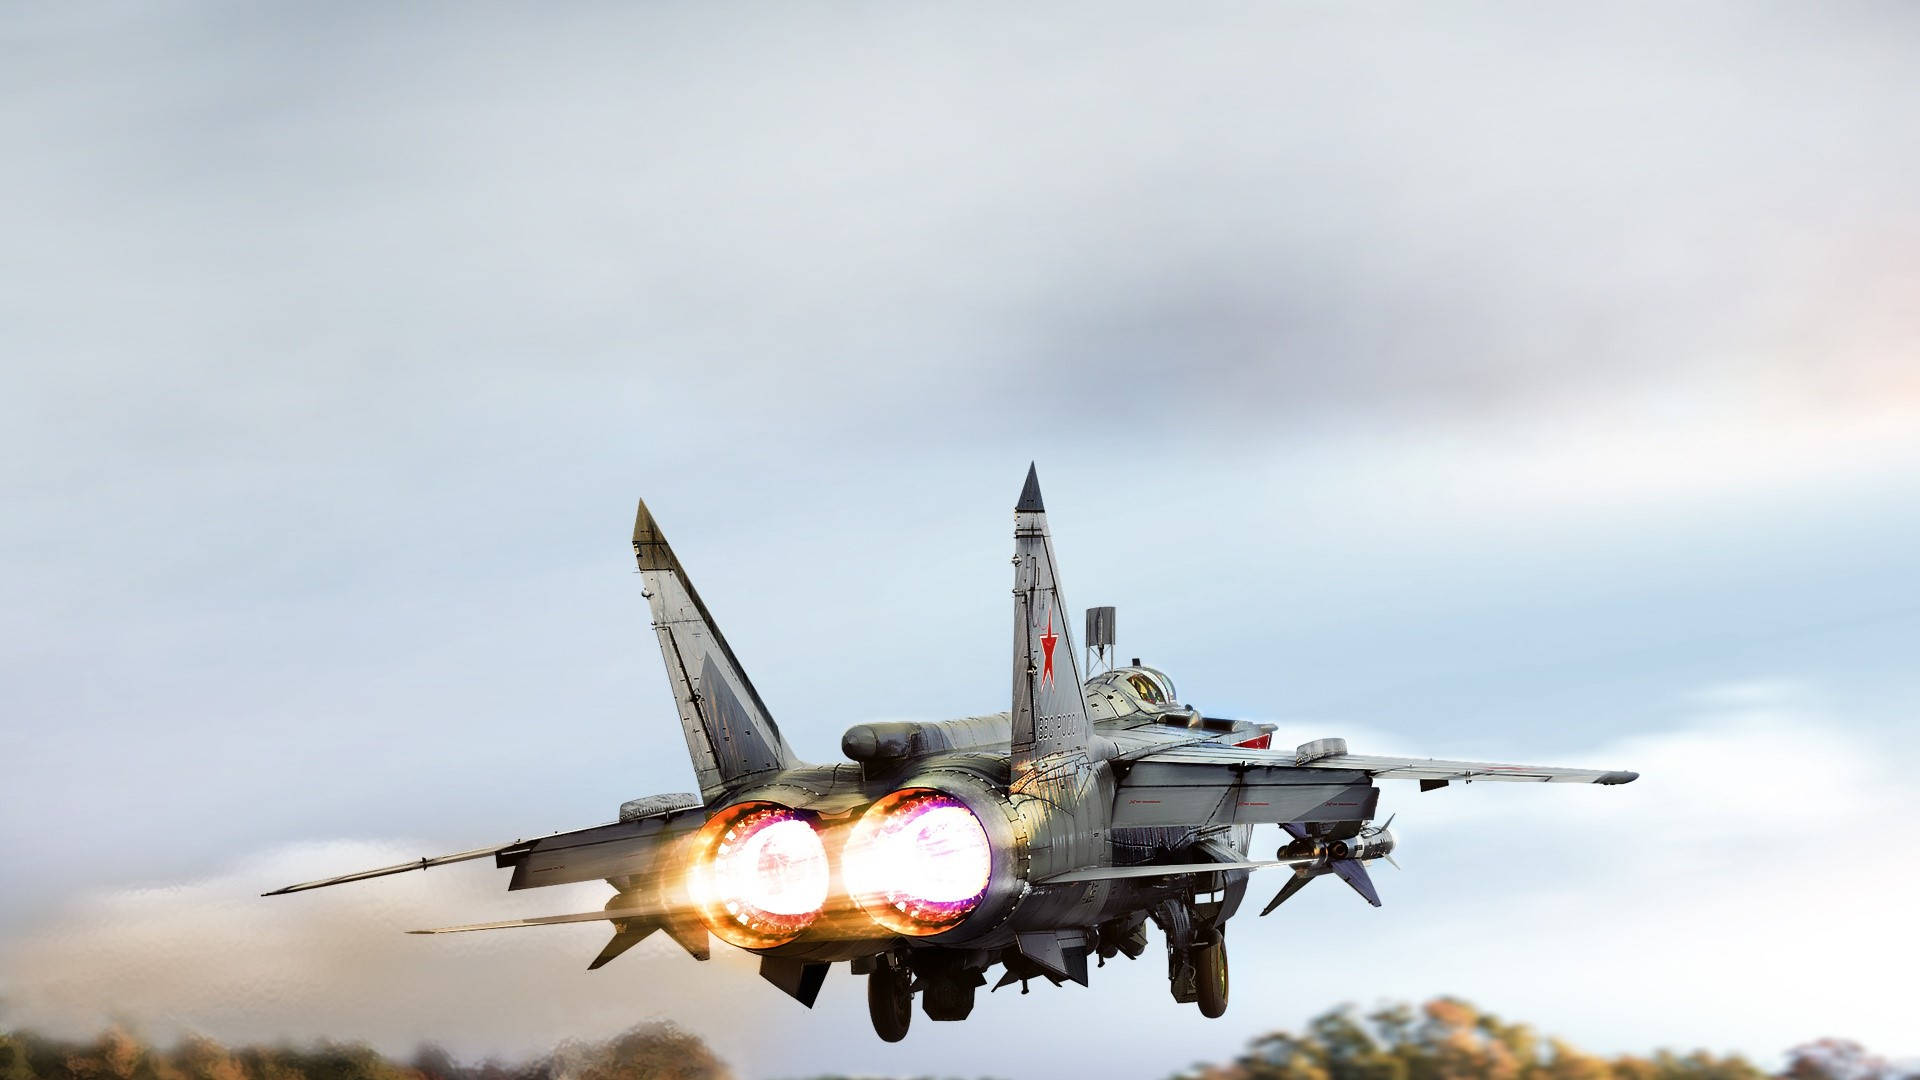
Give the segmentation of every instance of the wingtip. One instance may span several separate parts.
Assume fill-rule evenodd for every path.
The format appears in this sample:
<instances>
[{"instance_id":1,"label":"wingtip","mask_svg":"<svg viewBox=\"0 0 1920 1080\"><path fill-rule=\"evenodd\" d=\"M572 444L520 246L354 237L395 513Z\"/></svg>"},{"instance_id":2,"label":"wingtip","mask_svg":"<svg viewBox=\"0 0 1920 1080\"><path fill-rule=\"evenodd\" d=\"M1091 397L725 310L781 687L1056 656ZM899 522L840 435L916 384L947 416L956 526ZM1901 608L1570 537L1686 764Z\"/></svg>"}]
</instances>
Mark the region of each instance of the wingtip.
<instances>
[{"instance_id":1,"label":"wingtip","mask_svg":"<svg viewBox=\"0 0 1920 1080\"><path fill-rule=\"evenodd\" d=\"M657 533L657 526L643 498L638 500L637 509L633 533L633 538L636 543L641 541L648 534Z\"/></svg>"},{"instance_id":2,"label":"wingtip","mask_svg":"<svg viewBox=\"0 0 1920 1080\"><path fill-rule=\"evenodd\" d=\"M1037 475L1037 466L1031 462L1016 508L1016 512L1045 512Z\"/></svg>"},{"instance_id":3,"label":"wingtip","mask_svg":"<svg viewBox=\"0 0 1920 1080\"><path fill-rule=\"evenodd\" d=\"M1594 782L1601 785L1617 785L1630 783L1638 779L1640 775L1638 772L1621 770L1607 772L1598 777Z\"/></svg>"}]
</instances>

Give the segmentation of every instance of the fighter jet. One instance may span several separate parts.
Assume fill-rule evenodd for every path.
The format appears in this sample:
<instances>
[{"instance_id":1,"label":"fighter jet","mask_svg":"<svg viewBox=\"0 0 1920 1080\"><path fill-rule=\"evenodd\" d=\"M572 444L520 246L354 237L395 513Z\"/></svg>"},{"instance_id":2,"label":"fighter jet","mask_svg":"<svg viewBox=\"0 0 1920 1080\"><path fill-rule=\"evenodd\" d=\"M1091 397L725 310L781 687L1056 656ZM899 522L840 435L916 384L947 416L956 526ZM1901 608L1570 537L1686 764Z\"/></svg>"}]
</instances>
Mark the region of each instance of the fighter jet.
<instances>
[{"instance_id":1,"label":"fighter jet","mask_svg":"<svg viewBox=\"0 0 1920 1080\"><path fill-rule=\"evenodd\" d=\"M1286 866L1291 874L1260 914L1264 916L1319 877L1335 876L1376 908L1382 903L1367 866L1395 850L1389 821L1376 823L1381 781L1417 780L1421 792L1478 781L1619 785L1637 773L1354 754L1338 737L1275 750L1272 725L1206 715L1181 701L1168 675L1148 665L1115 666L1112 607L1088 611L1088 668L1106 668L1082 679L1036 471L1030 468L1014 509L1011 707L990 714L933 722L871 722L852 725L840 740L845 762L809 765L790 746L643 501L631 542L700 792L629 800L612 823L279 888L271 896L488 857L511 872L510 891L602 879L615 890L601 911L410 931L431 934L593 921L609 922L614 934L588 967L596 970L659 930L697 960L709 959L709 935L758 955L761 976L809 1008L836 962L865 977L873 1027L884 1041L906 1036L917 995L929 1020L963 1020L996 968L996 986L1089 981L1089 958L1138 957L1149 948L1148 921L1162 932L1172 997L1216 1018L1226 1010L1229 987L1225 931L1258 868ZM1279 825L1286 838L1271 860L1250 857L1254 826Z\"/></svg>"}]
</instances>

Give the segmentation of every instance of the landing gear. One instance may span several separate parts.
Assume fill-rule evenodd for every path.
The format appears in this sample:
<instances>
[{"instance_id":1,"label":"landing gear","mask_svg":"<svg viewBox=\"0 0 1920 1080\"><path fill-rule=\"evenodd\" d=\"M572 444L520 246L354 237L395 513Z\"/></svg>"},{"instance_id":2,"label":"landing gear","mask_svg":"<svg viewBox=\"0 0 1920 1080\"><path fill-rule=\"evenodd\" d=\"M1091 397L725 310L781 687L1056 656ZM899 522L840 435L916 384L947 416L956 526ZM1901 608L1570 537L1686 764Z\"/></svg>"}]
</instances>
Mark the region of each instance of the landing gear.
<instances>
[{"instance_id":1,"label":"landing gear","mask_svg":"<svg viewBox=\"0 0 1920 1080\"><path fill-rule=\"evenodd\" d=\"M958 977L940 977L931 979L926 983L922 1004L929 1019L937 1021L956 1021L966 1019L973 1009L977 987L984 980L975 972Z\"/></svg>"},{"instance_id":2,"label":"landing gear","mask_svg":"<svg viewBox=\"0 0 1920 1080\"><path fill-rule=\"evenodd\" d=\"M906 966L890 955L878 959L868 979L868 1000L871 1020L878 1036L886 1042L898 1042L907 1034L912 1016L912 974Z\"/></svg>"},{"instance_id":3,"label":"landing gear","mask_svg":"<svg viewBox=\"0 0 1920 1080\"><path fill-rule=\"evenodd\" d=\"M1210 943L1195 946L1190 953L1195 976L1198 1006L1202 1014L1209 1018L1217 1018L1223 1015L1227 1008L1229 992L1228 962L1224 937L1216 930Z\"/></svg>"},{"instance_id":4,"label":"landing gear","mask_svg":"<svg viewBox=\"0 0 1920 1080\"><path fill-rule=\"evenodd\" d=\"M1152 917L1167 935L1167 985L1176 1002L1200 1004L1200 1015L1209 1019L1227 1014L1227 937L1222 925L1241 899L1229 886L1227 900L1204 903L1167 899L1152 909Z\"/></svg>"}]
</instances>

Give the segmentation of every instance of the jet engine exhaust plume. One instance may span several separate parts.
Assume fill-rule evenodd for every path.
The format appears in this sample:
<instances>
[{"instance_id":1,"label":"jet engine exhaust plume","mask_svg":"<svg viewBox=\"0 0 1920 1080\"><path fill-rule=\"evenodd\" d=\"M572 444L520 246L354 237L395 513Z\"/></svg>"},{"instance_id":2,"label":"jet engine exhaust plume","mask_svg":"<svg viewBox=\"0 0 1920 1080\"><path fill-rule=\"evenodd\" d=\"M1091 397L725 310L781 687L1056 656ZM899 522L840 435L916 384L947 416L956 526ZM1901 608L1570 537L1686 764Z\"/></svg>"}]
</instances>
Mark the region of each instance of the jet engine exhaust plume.
<instances>
[{"instance_id":1,"label":"jet engine exhaust plume","mask_svg":"<svg viewBox=\"0 0 1920 1080\"><path fill-rule=\"evenodd\" d=\"M870 807L854 825L846 848L844 871L849 893L862 910L888 930L907 936L928 936L956 927L983 901L989 885L993 854L984 826L962 800L933 789L908 788L890 793Z\"/></svg>"},{"instance_id":2,"label":"jet engine exhaust plume","mask_svg":"<svg viewBox=\"0 0 1920 1080\"><path fill-rule=\"evenodd\" d=\"M729 807L713 817L697 835L687 887L702 920L714 934L741 948L765 948L791 941L812 924L826 904L830 874L828 860L820 835L807 815L774 803L750 802Z\"/></svg>"}]
</instances>

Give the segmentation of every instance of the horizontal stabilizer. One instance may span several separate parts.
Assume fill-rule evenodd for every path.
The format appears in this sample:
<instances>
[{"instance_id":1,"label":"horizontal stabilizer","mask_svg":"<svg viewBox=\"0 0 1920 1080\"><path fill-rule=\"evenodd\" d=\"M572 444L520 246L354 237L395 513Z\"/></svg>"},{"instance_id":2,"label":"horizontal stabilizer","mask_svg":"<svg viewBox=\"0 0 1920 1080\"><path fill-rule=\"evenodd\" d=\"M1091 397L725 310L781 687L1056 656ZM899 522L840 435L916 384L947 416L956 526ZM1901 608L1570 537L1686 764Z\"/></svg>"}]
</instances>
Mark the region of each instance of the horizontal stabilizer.
<instances>
[{"instance_id":1,"label":"horizontal stabilizer","mask_svg":"<svg viewBox=\"0 0 1920 1080\"><path fill-rule=\"evenodd\" d=\"M646 816L544 837L502 850L495 862L499 867L514 869L508 888L514 890L622 877L658 870L681 838L702 826L707 816L701 807L668 810Z\"/></svg>"},{"instance_id":2,"label":"horizontal stabilizer","mask_svg":"<svg viewBox=\"0 0 1920 1080\"><path fill-rule=\"evenodd\" d=\"M623 807L622 819L614 823L443 855L287 886L260 895L277 896L494 856L497 866L516 870L510 889L601 879L646 870L665 839L698 828L705 820L703 808L683 806L686 796L663 796L649 812L627 812L648 800L635 800Z\"/></svg>"}]
</instances>

